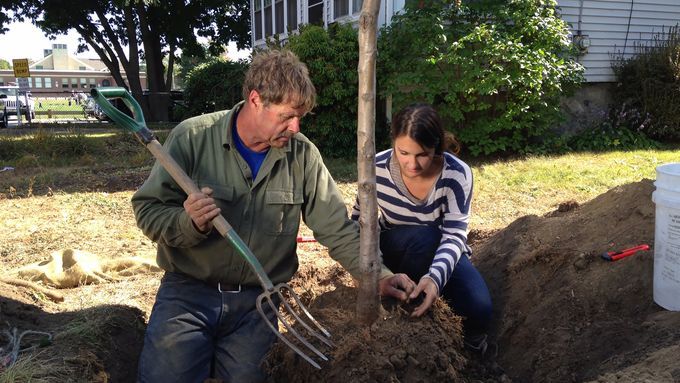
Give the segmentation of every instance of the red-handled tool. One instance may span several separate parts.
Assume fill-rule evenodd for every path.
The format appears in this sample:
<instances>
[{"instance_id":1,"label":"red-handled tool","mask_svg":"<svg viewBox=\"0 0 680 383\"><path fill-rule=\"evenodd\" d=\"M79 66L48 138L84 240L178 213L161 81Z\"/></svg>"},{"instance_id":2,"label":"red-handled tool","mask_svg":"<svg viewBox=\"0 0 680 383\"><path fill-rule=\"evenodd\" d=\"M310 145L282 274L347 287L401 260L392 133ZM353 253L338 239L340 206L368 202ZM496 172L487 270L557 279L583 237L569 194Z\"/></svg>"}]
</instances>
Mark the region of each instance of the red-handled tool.
<instances>
[{"instance_id":1,"label":"red-handled tool","mask_svg":"<svg viewBox=\"0 0 680 383\"><path fill-rule=\"evenodd\" d=\"M609 261L617 261L621 259L632 255L640 251L644 251L649 250L649 245L643 244L638 246L631 248L619 251L604 252L601 256L602 258Z\"/></svg>"},{"instance_id":2,"label":"red-handled tool","mask_svg":"<svg viewBox=\"0 0 680 383\"><path fill-rule=\"evenodd\" d=\"M296 240L297 243L304 243L313 242L317 242L315 238L310 236L298 236Z\"/></svg>"}]
</instances>

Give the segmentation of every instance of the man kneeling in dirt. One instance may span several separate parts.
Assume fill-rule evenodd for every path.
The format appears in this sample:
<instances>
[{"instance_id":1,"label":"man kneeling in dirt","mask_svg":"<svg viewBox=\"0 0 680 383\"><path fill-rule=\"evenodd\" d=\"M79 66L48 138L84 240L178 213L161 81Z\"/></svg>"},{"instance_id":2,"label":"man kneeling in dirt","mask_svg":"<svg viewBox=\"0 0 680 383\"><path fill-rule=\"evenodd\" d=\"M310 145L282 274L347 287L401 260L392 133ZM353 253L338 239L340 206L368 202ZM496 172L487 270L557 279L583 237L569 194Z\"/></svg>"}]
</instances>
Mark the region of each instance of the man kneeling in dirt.
<instances>
[{"instance_id":1,"label":"man kneeling in dirt","mask_svg":"<svg viewBox=\"0 0 680 383\"><path fill-rule=\"evenodd\" d=\"M177 162L198 185L202 192L187 196L157 162L148 179L131 199L138 224L147 236L158 243L157 263L165 270L148 325L139 366L139 381L144 382L201 382L210 377L230 382L260 382L266 378L260 366L276 337L255 308L256 299L263 291L256 276L247 263L212 226L212 219L222 213L260 261L274 284L289 281L297 269L296 241L301 215L319 242L329 248L330 255L354 276L359 276L359 232L357 224L349 220L343 200L317 149L300 131L300 119L314 107L316 94L305 65L292 53L284 50L264 52L254 57L243 86L244 100L232 109L191 118L178 125L167 138L165 146ZM380 281L380 294L406 300L416 284L403 274L394 275L383 266ZM275 313L268 312L269 320L277 327Z\"/></svg>"}]
</instances>

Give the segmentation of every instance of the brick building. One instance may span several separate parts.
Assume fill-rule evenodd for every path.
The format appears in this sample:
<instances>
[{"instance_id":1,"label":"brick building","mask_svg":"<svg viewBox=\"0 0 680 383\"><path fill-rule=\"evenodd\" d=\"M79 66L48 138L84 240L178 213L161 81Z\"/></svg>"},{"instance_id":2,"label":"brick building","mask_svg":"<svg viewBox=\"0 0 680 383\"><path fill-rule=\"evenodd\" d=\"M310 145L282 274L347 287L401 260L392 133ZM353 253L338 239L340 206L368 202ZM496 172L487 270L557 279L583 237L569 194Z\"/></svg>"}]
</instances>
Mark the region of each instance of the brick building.
<instances>
[{"instance_id":1,"label":"brick building","mask_svg":"<svg viewBox=\"0 0 680 383\"><path fill-rule=\"evenodd\" d=\"M29 67L31 76L28 82L34 95L70 92L86 92L91 88L102 86L115 86L116 84L108 69L100 59L83 59L68 55L67 44L53 44L51 49L45 49L43 58L32 62ZM17 81L11 68L6 70L0 70L0 86L7 85L15 85ZM140 73L142 88L146 88L146 74Z\"/></svg>"}]
</instances>

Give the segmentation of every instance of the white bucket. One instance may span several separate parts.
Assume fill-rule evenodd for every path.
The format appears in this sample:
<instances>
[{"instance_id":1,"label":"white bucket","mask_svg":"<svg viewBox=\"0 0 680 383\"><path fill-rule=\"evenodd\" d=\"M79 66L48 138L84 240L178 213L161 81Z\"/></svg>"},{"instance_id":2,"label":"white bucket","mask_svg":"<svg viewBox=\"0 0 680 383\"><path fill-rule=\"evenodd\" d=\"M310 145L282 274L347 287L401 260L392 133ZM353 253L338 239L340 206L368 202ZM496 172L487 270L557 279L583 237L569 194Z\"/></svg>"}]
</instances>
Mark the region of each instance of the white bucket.
<instances>
[{"instance_id":1,"label":"white bucket","mask_svg":"<svg viewBox=\"0 0 680 383\"><path fill-rule=\"evenodd\" d=\"M653 298L656 303L668 310L675 311L680 311L680 163L669 163L656 167L657 178L654 184L656 188L652 195L652 199L656 206L655 231L653 288Z\"/></svg>"}]
</instances>

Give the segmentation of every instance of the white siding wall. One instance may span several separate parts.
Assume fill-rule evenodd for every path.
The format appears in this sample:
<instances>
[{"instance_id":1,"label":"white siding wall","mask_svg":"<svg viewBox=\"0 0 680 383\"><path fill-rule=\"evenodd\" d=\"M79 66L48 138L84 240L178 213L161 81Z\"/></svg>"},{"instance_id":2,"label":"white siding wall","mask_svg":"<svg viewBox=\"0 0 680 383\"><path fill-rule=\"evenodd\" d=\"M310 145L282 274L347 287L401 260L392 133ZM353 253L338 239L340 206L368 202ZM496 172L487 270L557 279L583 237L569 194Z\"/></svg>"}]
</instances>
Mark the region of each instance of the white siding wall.
<instances>
[{"instance_id":1,"label":"white siding wall","mask_svg":"<svg viewBox=\"0 0 680 383\"><path fill-rule=\"evenodd\" d=\"M292 1L297 3L297 20L298 24L306 24L309 22L308 8L310 4L316 4L323 1L323 24L326 28L330 22L350 23L356 26L359 19L360 10L353 9L349 15L338 17L334 16L334 6L335 2L340 0L284 0L284 12L286 12L284 19L287 20L287 3ZM266 43L264 32L262 34L262 38L256 40L255 31L255 22L265 31L264 20L265 0L250 0L251 8L251 42L253 47L258 48L264 47ZM381 0L378 18L378 29L389 23L393 15L404 7L405 0ZM287 21L285 21L284 32L279 35L280 40L284 41L288 36L288 26ZM260 18L255 19L255 2L259 3L262 10ZM347 2L352 6L353 0L341 0ZM274 19L275 11L271 19ZM270 2L274 4L276 0Z\"/></svg>"},{"instance_id":2,"label":"white siding wall","mask_svg":"<svg viewBox=\"0 0 680 383\"><path fill-rule=\"evenodd\" d=\"M558 0L561 16L570 26L571 34L576 34L579 28L579 17L581 33L589 36L591 44L586 54L580 57L579 61L586 69L585 75L587 82L610 82L615 80L611 68L611 55L623 53L629 57L635 52L635 44L647 44L651 42L654 34L680 23L680 0Z\"/></svg>"},{"instance_id":3,"label":"white siding wall","mask_svg":"<svg viewBox=\"0 0 680 383\"><path fill-rule=\"evenodd\" d=\"M578 58L586 69L585 76L587 82L613 82L614 78L611 68L611 56L625 51L625 56L632 56L636 44L645 44L650 42L654 34L680 23L680 0L557 0L561 17L569 24L572 34L576 34L580 27L581 34L588 36L591 44L586 54ZM382 0L379 17L379 27L389 23L393 15L404 7L405 0ZM324 4L324 26L333 21L355 23L359 20L357 13L336 19L333 14L333 0L322 0ZM320 0L284 0L297 2L298 24L307 23L307 8L310 3L316 3ZM264 45L264 39L257 40L253 38L253 46L259 47ZM286 32L280 36L284 40L287 36ZM251 0L251 10L256 0ZM264 20L253 20L253 22L261 22ZM250 13L252 21L254 13Z\"/></svg>"}]
</instances>

